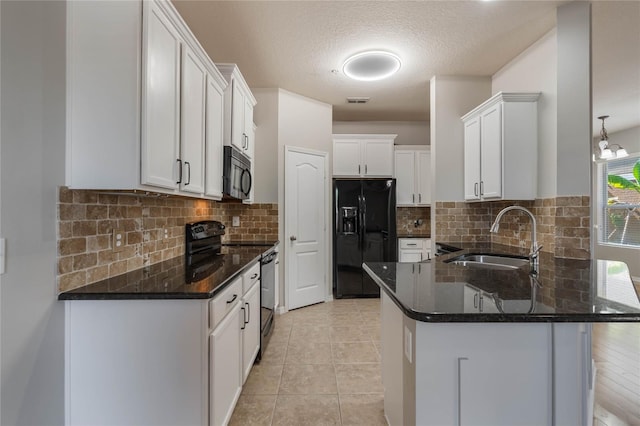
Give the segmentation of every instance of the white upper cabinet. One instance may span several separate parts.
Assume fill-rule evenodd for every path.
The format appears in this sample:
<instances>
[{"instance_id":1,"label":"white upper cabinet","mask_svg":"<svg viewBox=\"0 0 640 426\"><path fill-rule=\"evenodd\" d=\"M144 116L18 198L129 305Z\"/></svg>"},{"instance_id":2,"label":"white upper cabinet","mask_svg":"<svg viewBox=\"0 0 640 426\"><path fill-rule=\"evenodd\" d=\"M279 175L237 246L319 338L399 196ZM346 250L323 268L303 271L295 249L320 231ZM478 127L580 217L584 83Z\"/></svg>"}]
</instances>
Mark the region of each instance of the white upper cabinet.
<instances>
[{"instance_id":1,"label":"white upper cabinet","mask_svg":"<svg viewBox=\"0 0 640 426\"><path fill-rule=\"evenodd\" d=\"M218 198L222 197L223 185L223 144L224 96L223 88L217 83L215 77L209 74L207 77L206 104L206 127L205 150L206 156L205 173L206 177L205 188L205 194L212 197Z\"/></svg>"},{"instance_id":2,"label":"white upper cabinet","mask_svg":"<svg viewBox=\"0 0 640 426\"><path fill-rule=\"evenodd\" d=\"M537 195L537 103L540 93L508 93L500 92L461 118L464 124L464 190L465 200L471 201L480 200L524 200L535 199Z\"/></svg>"},{"instance_id":3,"label":"white upper cabinet","mask_svg":"<svg viewBox=\"0 0 640 426\"><path fill-rule=\"evenodd\" d=\"M217 63L216 66L228 83L228 85L225 95L225 117L224 144L232 146L236 148L250 159L253 158L255 141L253 135L253 109L256 104L256 100L251 92L249 87L236 64L229 64Z\"/></svg>"},{"instance_id":4,"label":"white upper cabinet","mask_svg":"<svg viewBox=\"0 0 640 426\"><path fill-rule=\"evenodd\" d=\"M355 134L333 134L333 176L342 176L377 177L393 177L393 153L394 141L397 135Z\"/></svg>"},{"instance_id":5,"label":"white upper cabinet","mask_svg":"<svg viewBox=\"0 0 640 426\"><path fill-rule=\"evenodd\" d=\"M408 145L404 146L396 146L394 155L395 157L394 176L396 179L396 202L398 206L425 206L430 205L431 201L430 190L430 152L429 147L423 146L415 146Z\"/></svg>"},{"instance_id":6,"label":"white upper cabinet","mask_svg":"<svg viewBox=\"0 0 640 426\"><path fill-rule=\"evenodd\" d=\"M187 192L200 193L205 193L205 116L207 73L201 62L186 45L183 49L182 62L182 85L181 108L181 137L180 144L181 150L182 172L180 189Z\"/></svg>"},{"instance_id":7,"label":"white upper cabinet","mask_svg":"<svg viewBox=\"0 0 640 426\"><path fill-rule=\"evenodd\" d=\"M176 188L181 179L181 166L179 158L180 124L180 60L181 40L176 30L165 14L155 3L149 2L144 14L143 35L143 66L142 123L142 166L141 183L172 189Z\"/></svg>"},{"instance_id":8,"label":"white upper cabinet","mask_svg":"<svg viewBox=\"0 0 640 426\"><path fill-rule=\"evenodd\" d=\"M213 118L216 110L222 112L226 82L170 2L163 0L118 2L70 2L67 6L67 110L66 185L74 189L141 190L213 198L221 198L220 184L212 182L216 174L221 177L222 151L209 148L218 134L222 134L222 120Z\"/></svg>"}]
</instances>

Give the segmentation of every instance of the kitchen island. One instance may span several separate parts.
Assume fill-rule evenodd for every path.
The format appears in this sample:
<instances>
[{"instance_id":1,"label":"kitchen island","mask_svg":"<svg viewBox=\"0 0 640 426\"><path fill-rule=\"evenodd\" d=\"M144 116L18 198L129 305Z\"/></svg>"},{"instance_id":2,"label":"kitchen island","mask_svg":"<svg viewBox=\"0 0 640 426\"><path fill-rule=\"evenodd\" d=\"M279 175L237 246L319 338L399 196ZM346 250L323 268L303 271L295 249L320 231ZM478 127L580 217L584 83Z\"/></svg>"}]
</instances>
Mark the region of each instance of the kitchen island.
<instances>
[{"instance_id":1,"label":"kitchen island","mask_svg":"<svg viewBox=\"0 0 640 426\"><path fill-rule=\"evenodd\" d=\"M493 253L523 254L517 249L496 245L478 245L422 263L364 263L364 269L382 289L382 375L385 392L385 414L390 425L591 425L592 419L593 395L595 372L591 356L591 322L640 322L640 304L625 264L620 262L560 259L542 252L536 273L531 274L529 264L513 269L497 269L479 266L466 266L446 262L463 254Z\"/></svg>"}]
</instances>

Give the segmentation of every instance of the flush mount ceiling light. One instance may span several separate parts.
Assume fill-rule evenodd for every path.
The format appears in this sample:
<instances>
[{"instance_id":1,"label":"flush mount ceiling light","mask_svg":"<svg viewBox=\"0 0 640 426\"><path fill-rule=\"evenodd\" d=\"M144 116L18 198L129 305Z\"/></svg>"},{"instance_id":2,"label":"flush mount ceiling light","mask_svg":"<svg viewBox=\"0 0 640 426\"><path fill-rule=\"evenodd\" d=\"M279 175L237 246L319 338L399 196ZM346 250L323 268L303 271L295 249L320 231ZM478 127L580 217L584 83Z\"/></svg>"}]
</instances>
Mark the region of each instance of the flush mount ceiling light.
<instances>
[{"instance_id":1,"label":"flush mount ceiling light","mask_svg":"<svg viewBox=\"0 0 640 426\"><path fill-rule=\"evenodd\" d=\"M380 51L367 51L352 56L345 61L343 65L343 72L350 78L361 81L377 81L389 77L398 71L401 66L400 58L396 55L388 52Z\"/></svg>"},{"instance_id":2,"label":"flush mount ceiling light","mask_svg":"<svg viewBox=\"0 0 640 426\"><path fill-rule=\"evenodd\" d=\"M609 118L608 114L603 116L599 116L598 119L602 120L602 128L600 133L601 139L598 145L600 150L600 159L608 159L623 158L628 156L627 150L618 144L609 144L608 139L608 135L604 125L605 118Z\"/></svg>"}]
</instances>

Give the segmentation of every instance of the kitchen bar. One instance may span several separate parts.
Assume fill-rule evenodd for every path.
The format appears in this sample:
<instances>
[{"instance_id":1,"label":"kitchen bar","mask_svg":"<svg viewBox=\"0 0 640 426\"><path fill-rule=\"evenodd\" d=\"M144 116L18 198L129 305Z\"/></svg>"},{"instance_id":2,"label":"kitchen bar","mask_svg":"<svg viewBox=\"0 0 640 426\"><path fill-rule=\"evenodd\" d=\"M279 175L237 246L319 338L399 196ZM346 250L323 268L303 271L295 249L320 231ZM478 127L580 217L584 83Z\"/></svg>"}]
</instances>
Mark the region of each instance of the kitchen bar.
<instances>
[{"instance_id":1,"label":"kitchen bar","mask_svg":"<svg viewBox=\"0 0 640 426\"><path fill-rule=\"evenodd\" d=\"M440 256L434 261L422 263L364 263L363 268L382 289L382 376L385 389L385 414L391 425L491 424L496 425L537 424L588 425L593 421L593 397L595 370L591 355L591 322L640 322L640 303L624 262L560 259L546 253L541 254L538 273L529 273L529 264L517 269L495 268L490 265L461 265L449 261L462 255L475 253L519 255L525 254L520 249L492 244L463 245L464 250Z\"/></svg>"}]
</instances>

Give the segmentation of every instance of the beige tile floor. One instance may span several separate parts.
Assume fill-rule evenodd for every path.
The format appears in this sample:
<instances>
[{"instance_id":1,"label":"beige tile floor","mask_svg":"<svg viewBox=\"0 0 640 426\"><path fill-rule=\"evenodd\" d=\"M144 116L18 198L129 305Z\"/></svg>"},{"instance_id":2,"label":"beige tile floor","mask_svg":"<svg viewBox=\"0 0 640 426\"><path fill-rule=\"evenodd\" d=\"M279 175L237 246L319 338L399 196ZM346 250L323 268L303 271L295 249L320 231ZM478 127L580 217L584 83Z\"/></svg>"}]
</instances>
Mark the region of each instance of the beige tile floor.
<instances>
[{"instance_id":1,"label":"beige tile floor","mask_svg":"<svg viewBox=\"0 0 640 426\"><path fill-rule=\"evenodd\" d=\"M230 425L386 425L383 412L383 394L380 361L380 299L342 299L298 309L276 317L274 332L262 361L254 366L245 384L231 420Z\"/></svg>"}]
</instances>

